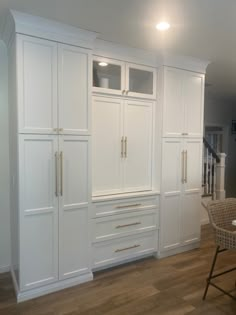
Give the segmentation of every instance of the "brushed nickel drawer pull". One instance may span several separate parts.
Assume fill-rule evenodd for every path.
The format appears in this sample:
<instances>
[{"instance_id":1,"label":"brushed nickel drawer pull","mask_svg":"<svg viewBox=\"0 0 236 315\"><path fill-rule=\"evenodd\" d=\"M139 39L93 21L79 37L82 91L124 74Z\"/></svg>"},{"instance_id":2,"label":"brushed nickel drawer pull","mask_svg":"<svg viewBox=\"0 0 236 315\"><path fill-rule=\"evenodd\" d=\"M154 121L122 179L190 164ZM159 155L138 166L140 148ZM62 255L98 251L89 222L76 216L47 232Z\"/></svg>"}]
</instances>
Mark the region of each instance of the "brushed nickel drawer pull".
<instances>
[{"instance_id":1,"label":"brushed nickel drawer pull","mask_svg":"<svg viewBox=\"0 0 236 315\"><path fill-rule=\"evenodd\" d=\"M127 158L127 140L128 142L127 137L125 137L124 144L125 144L125 148L124 157Z\"/></svg>"},{"instance_id":2,"label":"brushed nickel drawer pull","mask_svg":"<svg viewBox=\"0 0 236 315\"><path fill-rule=\"evenodd\" d=\"M140 222L136 222L132 223L123 225L120 225L116 226L116 229L123 228L131 226L139 225L142 223Z\"/></svg>"},{"instance_id":3,"label":"brushed nickel drawer pull","mask_svg":"<svg viewBox=\"0 0 236 315\"><path fill-rule=\"evenodd\" d=\"M61 178L60 176L61 181L60 184L61 185L60 189L61 187L60 192L61 196L63 196L63 183L64 185L63 180L63 175L64 177L63 170L63 153L61 150L60 157L60 174Z\"/></svg>"},{"instance_id":4,"label":"brushed nickel drawer pull","mask_svg":"<svg viewBox=\"0 0 236 315\"><path fill-rule=\"evenodd\" d=\"M182 177L181 180L183 184L185 182L185 178L184 171L185 171L184 167L185 159L184 160L185 155L185 151L182 151L181 156L182 154L182 166L181 164L182 172Z\"/></svg>"},{"instance_id":5,"label":"brushed nickel drawer pull","mask_svg":"<svg viewBox=\"0 0 236 315\"><path fill-rule=\"evenodd\" d=\"M58 196L58 154L56 151L55 156L55 195Z\"/></svg>"},{"instance_id":6,"label":"brushed nickel drawer pull","mask_svg":"<svg viewBox=\"0 0 236 315\"><path fill-rule=\"evenodd\" d=\"M115 254L116 253L128 250L136 248L142 246L140 245L136 245L132 246L120 249L115 250Z\"/></svg>"},{"instance_id":7,"label":"brushed nickel drawer pull","mask_svg":"<svg viewBox=\"0 0 236 315\"><path fill-rule=\"evenodd\" d=\"M121 158L125 157L124 156L124 137L122 137L121 140Z\"/></svg>"},{"instance_id":8,"label":"brushed nickel drawer pull","mask_svg":"<svg viewBox=\"0 0 236 315\"><path fill-rule=\"evenodd\" d=\"M143 204L132 204L130 205L116 206L116 209L130 208L135 207L141 206Z\"/></svg>"}]
</instances>

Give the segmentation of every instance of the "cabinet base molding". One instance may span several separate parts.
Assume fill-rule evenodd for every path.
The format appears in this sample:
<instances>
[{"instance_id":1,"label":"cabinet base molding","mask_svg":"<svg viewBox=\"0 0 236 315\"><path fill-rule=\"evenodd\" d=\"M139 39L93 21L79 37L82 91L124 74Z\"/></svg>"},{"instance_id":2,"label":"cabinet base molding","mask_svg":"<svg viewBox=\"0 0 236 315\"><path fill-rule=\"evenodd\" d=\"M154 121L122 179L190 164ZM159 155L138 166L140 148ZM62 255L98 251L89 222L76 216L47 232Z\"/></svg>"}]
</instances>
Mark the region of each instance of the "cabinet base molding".
<instances>
[{"instance_id":1,"label":"cabinet base molding","mask_svg":"<svg viewBox=\"0 0 236 315\"><path fill-rule=\"evenodd\" d=\"M183 246L173 249L166 251L161 252L157 254L157 258L163 258L167 257L181 253L195 249L200 247L200 242L197 242L195 243Z\"/></svg>"},{"instance_id":2,"label":"cabinet base molding","mask_svg":"<svg viewBox=\"0 0 236 315\"><path fill-rule=\"evenodd\" d=\"M15 286L17 301L18 303L42 296L51 293L58 291L87 282L93 280L93 273L91 272L84 275L79 276L71 279L68 279L56 282L52 284L33 289L32 289L28 291L21 292L17 289L16 280L14 280L15 276L13 276L14 288Z\"/></svg>"}]
</instances>

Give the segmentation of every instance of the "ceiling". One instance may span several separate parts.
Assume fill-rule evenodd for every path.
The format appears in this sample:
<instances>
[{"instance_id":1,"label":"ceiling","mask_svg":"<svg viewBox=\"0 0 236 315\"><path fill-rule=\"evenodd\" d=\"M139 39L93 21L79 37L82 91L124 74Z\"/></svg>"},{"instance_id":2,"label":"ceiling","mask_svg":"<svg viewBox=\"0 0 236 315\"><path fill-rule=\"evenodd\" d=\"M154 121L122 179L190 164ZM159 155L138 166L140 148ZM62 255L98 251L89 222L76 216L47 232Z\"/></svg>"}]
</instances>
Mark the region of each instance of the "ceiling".
<instances>
[{"instance_id":1,"label":"ceiling","mask_svg":"<svg viewBox=\"0 0 236 315\"><path fill-rule=\"evenodd\" d=\"M230 0L108 0L12 0L0 0L0 21L8 8L52 19L78 27L99 32L100 38L144 49L156 51L164 50L179 55L187 55L212 61L207 70L206 80L207 84L207 94L225 101L236 101L236 41L235 37L236 31L236 0ZM171 24L171 28L166 32L160 33L155 28L155 24L161 20L166 20Z\"/></svg>"}]
</instances>

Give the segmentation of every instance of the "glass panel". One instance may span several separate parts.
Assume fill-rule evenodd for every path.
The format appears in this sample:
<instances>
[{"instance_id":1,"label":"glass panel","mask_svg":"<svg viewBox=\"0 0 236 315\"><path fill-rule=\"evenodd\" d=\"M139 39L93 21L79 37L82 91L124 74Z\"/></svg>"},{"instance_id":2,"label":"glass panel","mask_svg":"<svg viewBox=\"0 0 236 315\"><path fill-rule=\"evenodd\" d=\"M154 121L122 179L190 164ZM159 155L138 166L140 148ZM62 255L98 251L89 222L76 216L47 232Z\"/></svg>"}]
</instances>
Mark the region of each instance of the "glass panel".
<instances>
[{"instance_id":1,"label":"glass panel","mask_svg":"<svg viewBox=\"0 0 236 315\"><path fill-rule=\"evenodd\" d=\"M132 92L140 93L145 94L153 94L153 72L137 69L131 68L129 70L129 90Z\"/></svg>"},{"instance_id":2,"label":"glass panel","mask_svg":"<svg viewBox=\"0 0 236 315\"><path fill-rule=\"evenodd\" d=\"M121 66L98 61L93 61L93 86L96 87L106 88L110 89L121 90Z\"/></svg>"}]
</instances>

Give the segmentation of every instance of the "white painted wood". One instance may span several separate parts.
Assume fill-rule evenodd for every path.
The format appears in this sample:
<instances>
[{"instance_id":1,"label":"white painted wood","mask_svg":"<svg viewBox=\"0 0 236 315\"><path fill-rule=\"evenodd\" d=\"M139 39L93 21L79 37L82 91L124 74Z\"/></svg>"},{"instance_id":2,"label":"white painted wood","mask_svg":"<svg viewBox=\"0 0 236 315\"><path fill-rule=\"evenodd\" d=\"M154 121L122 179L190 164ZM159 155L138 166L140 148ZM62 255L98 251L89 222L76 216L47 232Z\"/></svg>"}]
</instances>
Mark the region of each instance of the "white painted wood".
<instances>
[{"instance_id":1,"label":"white painted wood","mask_svg":"<svg viewBox=\"0 0 236 315\"><path fill-rule=\"evenodd\" d=\"M147 66L129 63L126 63L126 74L125 72L126 86L125 88L126 92L126 96L135 97L140 97L148 99L155 99L156 97L156 83L157 85L156 76L157 78L156 72L156 68L149 67ZM131 73L133 69L135 72L135 76L136 77L132 78ZM147 90L150 90L149 93L146 93ZM136 82L134 82L133 78L134 80L135 78Z\"/></svg>"},{"instance_id":2,"label":"white painted wood","mask_svg":"<svg viewBox=\"0 0 236 315\"><path fill-rule=\"evenodd\" d=\"M58 128L62 129L61 133L66 134L73 134L82 135L90 133L90 99L91 77L91 59L89 50L80 48L74 46L59 44L58 47L58 73L59 117L59 123Z\"/></svg>"},{"instance_id":3,"label":"white painted wood","mask_svg":"<svg viewBox=\"0 0 236 315\"><path fill-rule=\"evenodd\" d=\"M123 105L121 100L105 97L93 97L93 104L92 118L93 128L93 141L92 139L93 156L92 169L93 173L92 177L93 193L94 196L118 193L122 191L122 186L123 178L121 161L121 142L123 134Z\"/></svg>"},{"instance_id":4,"label":"white painted wood","mask_svg":"<svg viewBox=\"0 0 236 315\"><path fill-rule=\"evenodd\" d=\"M53 133L53 129L57 127L57 43L37 38L21 35L17 35L17 78L18 100L18 115L19 133L39 133L44 134Z\"/></svg>"},{"instance_id":5,"label":"white painted wood","mask_svg":"<svg viewBox=\"0 0 236 315\"><path fill-rule=\"evenodd\" d=\"M182 100L182 80L180 76L180 71L174 68L169 68L165 68L163 73L164 77L164 88L163 111L163 137L169 137L178 136L182 135L184 126L184 106Z\"/></svg>"},{"instance_id":6,"label":"white painted wood","mask_svg":"<svg viewBox=\"0 0 236 315\"><path fill-rule=\"evenodd\" d=\"M20 171L20 251L20 290L26 290L48 284L54 282L58 279L58 201L55 194L56 188L56 173L55 154L58 148L58 144L56 136L41 135L20 135L19 155Z\"/></svg>"},{"instance_id":7,"label":"white painted wood","mask_svg":"<svg viewBox=\"0 0 236 315\"><path fill-rule=\"evenodd\" d=\"M107 266L113 263L117 262L121 262L127 259L136 258L134 257L141 256L147 254L154 253L157 249L157 236L156 232L150 232L148 233L144 233L140 235L137 235L129 237L120 238L115 240L94 244L93 255L93 267L95 268L103 266Z\"/></svg>"},{"instance_id":8,"label":"white painted wood","mask_svg":"<svg viewBox=\"0 0 236 315\"><path fill-rule=\"evenodd\" d=\"M183 74L183 100L185 112L185 116L184 133L187 133L191 137L202 137L203 133L203 115L204 93L204 75L202 74L185 71Z\"/></svg>"},{"instance_id":9,"label":"white painted wood","mask_svg":"<svg viewBox=\"0 0 236 315\"><path fill-rule=\"evenodd\" d=\"M59 163L60 173L60 185L59 193L60 197L59 224L59 279L65 279L81 275L89 272L89 241L88 228L89 176L89 141L88 137L70 136L62 136L60 139L60 159Z\"/></svg>"},{"instance_id":10,"label":"white painted wood","mask_svg":"<svg viewBox=\"0 0 236 315\"><path fill-rule=\"evenodd\" d=\"M109 216L93 220L93 224L92 231L93 236L92 238L94 242L103 241L116 238L130 235L139 233L146 232L157 229L158 224L157 220L157 216L156 209L147 210L136 212L135 211L130 213L117 215L113 216Z\"/></svg>"},{"instance_id":11,"label":"white painted wood","mask_svg":"<svg viewBox=\"0 0 236 315\"><path fill-rule=\"evenodd\" d=\"M128 101L125 102L124 121L124 135L125 143L123 163L124 167L124 191L143 191L152 189L152 134L153 130L152 121L153 109L154 103L146 101Z\"/></svg>"}]
</instances>

